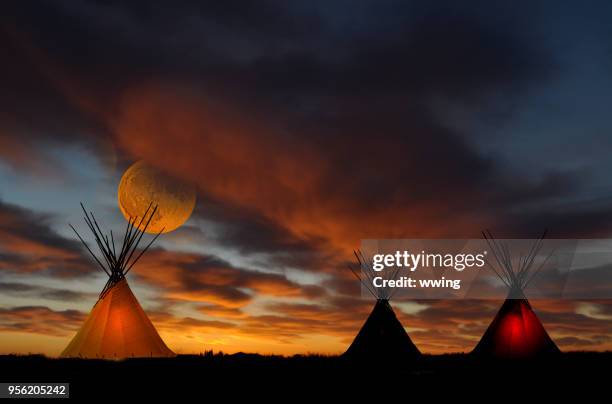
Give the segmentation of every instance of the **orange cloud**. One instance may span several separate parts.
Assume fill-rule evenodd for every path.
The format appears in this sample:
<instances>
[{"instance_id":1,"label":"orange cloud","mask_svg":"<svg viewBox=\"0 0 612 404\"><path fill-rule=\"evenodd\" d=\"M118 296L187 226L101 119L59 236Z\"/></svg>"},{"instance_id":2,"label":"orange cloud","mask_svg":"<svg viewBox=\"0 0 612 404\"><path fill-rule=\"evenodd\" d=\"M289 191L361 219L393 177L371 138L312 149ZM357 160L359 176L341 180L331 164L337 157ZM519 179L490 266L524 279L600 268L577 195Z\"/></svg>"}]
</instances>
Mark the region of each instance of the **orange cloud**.
<instances>
[{"instance_id":1,"label":"orange cloud","mask_svg":"<svg viewBox=\"0 0 612 404\"><path fill-rule=\"evenodd\" d=\"M343 145L333 137L312 140L313 136L289 134L282 120L270 123L261 121L254 109L227 106L170 86L136 87L125 95L120 104L120 115L111 123L121 147L136 158L142 158L197 184L204 195L228 204L255 211L287 228L291 233L303 238L315 237L333 241L333 247L347 254L354 249L363 235L386 237L413 235L430 236L458 228L464 233L478 234L487 217L465 217L453 215L444 199L422 198L417 191L423 184L403 184L404 190L386 195L384 189L375 189L377 164L386 161L405 162L415 157L411 152L402 155L389 143L374 136L367 140L363 137L346 139L350 144ZM371 178L373 188L370 192L365 185L359 185L352 173ZM390 167L388 162L380 173L380 180L387 182ZM386 199L386 204L369 203L368 199ZM415 165L402 163L397 168L418 169ZM444 193L451 193L456 185L450 184ZM418 179L417 173L408 173L409 178ZM379 155L382 149L390 156Z\"/></svg>"},{"instance_id":2,"label":"orange cloud","mask_svg":"<svg viewBox=\"0 0 612 404\"><path fill-rule=\"evenodd\" d=\"M243 311L239 308L228 307L214 304L206 304L198 307L198 311L207 316L218 318L223 318L233 320L246 318L248 315Z\"/></svg>"},{"instance_id":3,"label":"orange cloud","mask_svg":"<svg viewBox=\"0 0 612 404\"><path fill-rule=\"evenodd\" d=\"M74 310L55 311L46 307L40 306L22 306L24 307L4 308L0 308L0 332L23 332L56 336L64 336L74 331L81 325L85 318L84 314Z\"/></svg>"},{"instance_id":4,"label":"orange cloud","mask_svg":"<svg viewBox=\"0 0 612 404\"><path fill-rule=\"evenodd\" d=\"M243 230L250 219L250 234L225 234L227 246L247 255L256 250L275 273L255 272L199 255L156 250L141 262L132 275L153 288L168 307L150 314L165 333L179 344L184 333L194 340L201 334L209 336L188 347L223 345L237 350L283 343L283 352L303 352L308 335L327 337L349 343L369 313L372 304L357 298L359 288L344 267L362 238L436 237L473 237L486 227L505 224L510 230L544 227L553 223L572 234L609 234L610 208L584 211L584 201L569 211L550 212L550 198L575 197L573 177L538 172L525 179L477 152L468 135L440 123L429 105L431 94L440 94L466 105L500 89L519 88L546 77L547 57L496 28L501 47L490 47L488 26L475 18L453 21L449 43L447 17L411 28L408 38L379 34L381 41L346 50L346 59L328 66L316 53L295 58L294 50L309 49L313 42L294 37L296 48L279 55L252 38L253 26L237 35L256 47L257 63L238 63L235 52L212 52L203 60L187 58L185 63L155 63L147 51L153 48L172 58L177 51L158 47L165 32L155 30L146 47L132 38L77 60L35 41L37 36L9 29L7 67L7 120L20 125L16 135L51 140L58 133L71 132L63 142L109 130L128 159L141 158L197 184L204 202L217 204L217 211L198 213L219 222L233 220ZM0 205L0 270L21 272L64 271L74 274L95 270L95 265L81 260L81 248L55 234L29 212ZM428 301L418 313L398 313L423 352L471 349L492 318L501 302ZM610 349L609 302L532 302L548 329L563 348L584 347ZM2 309L3 330L61 333L54 322L73 324L70 313L30 307ZM40 171L44 165L26 141L8 139L3 125L0 137L0 158L15 167ZM143 65L149 71L182 80L187 69L199 68L197 84L139 84ZM292 267L328 273L321 285L302 285L281 275L283 269ZM437 62L454 56L456 49L470 49L469 67ZM265 306L266 314L248 314L245 308L260 296L275 301ZM191 303L206 319L171 312L176 306ZM40 32L58 44L66 32L41 25ZM286 13L264 12L262 21L279 14L283 23L273 27L272 36L286 30ZM344 345L326 340L306 347L310 350L341 349ZM77 49L92 47L81 35L69 35ZM106 69L97 58L126 62L117 69ZM98 36L118 38L125 30L101 30ZM231 13L220 13L215 22L233 20ZM411 38L429 38L433 43L414 42ZM94 20L90 27L109 27ZM254 345L253 340L268 341L268 345ZM216 97L205 95L216 86ZM517 219L516 207L526 208ZM389 57L379 59L381 48Z\"/></svg>"},{"instance_id":5,"label":"orange cloud","mask_svg":"<svg viewBox=\"0 0 612 404\"><path fill-rule=\"evenodd\" d=\"M34 272L48 270L63 276L69 276L80 275L94 271L95 267L85 260L77 243L66 239L55 233L47 224L49 217L26 210L16 206L4 203L0 199L0 269L5 271L22 272Z\"/></svg>"},{"instance_id":6,"label":"orange cloud","mask_svg":"<svg viewBox=\"0 0 612 404\"><path fill-rule=\"evenodd\" d=\"M253 295L277 297L299 297L312 298L324 294L323 289L315 286L305 286L288 280L285 276L272 273L266 273L235 267L224 261L214 257L191 253L174 252L157 249L150 251L134 271L139 278L150 285L157 287L165 298L196 302L210 303L229 308L238 308L250 303Z\"/></svg>"}]
</instances>

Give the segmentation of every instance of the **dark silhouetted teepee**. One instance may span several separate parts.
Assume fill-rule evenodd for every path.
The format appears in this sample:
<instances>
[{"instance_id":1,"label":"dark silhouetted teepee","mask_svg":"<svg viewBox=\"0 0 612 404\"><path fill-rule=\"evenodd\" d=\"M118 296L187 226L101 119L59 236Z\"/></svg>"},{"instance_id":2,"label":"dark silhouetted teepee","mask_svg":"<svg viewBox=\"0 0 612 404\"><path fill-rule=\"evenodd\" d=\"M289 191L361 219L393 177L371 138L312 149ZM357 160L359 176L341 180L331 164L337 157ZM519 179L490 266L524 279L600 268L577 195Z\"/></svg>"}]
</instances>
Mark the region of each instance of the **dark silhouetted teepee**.
<instances>
[{"instance_id":1,"label":"dark silhouetted teepee","mask_svg":"<svg viewBox=\"0 0 612 404\"><path fill-rule=\"evenodd\" d=\"M538 267L534 269L534 262L542 246L544 235L534 243L527 255L519 258L518 265L513 265L507 246L493 238L490 232L482 232L495 257L495 263L487 262L500 279L505 283L509 290L508 296L492 322L473 351L474 355L489 357L513 359L525 359L560 353L559 349L544 328L524 294L524 290L546 262L550 256L546 257Z\"/></svg>"},{"instance_id":2,"label":"dark silhouetted teepee","mask_svg":"<svg viewBox=\"0 0 612 404\"><path fill-rule=\"evenodd\" d=\"M353 272L367 290L377 299L374 308L352 343L343 356L349 358L382 361L391 361L415 359L420 356L420 352L411 340L404 328L398 319L389 303L393 293L387 288L373 288L372 282L375 272L359 251L355 254L361 266L361 274L351 268Z\"/></svg>"}]
</instances>

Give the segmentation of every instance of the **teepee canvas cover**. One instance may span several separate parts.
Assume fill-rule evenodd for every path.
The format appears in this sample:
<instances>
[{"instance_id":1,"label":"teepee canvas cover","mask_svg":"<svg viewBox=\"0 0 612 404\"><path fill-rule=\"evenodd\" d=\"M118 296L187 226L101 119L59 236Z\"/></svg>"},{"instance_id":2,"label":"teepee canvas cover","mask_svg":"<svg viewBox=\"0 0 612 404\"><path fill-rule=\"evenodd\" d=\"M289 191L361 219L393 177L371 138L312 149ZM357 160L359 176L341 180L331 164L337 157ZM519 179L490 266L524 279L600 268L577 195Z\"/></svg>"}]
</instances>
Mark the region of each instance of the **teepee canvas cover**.
<instances>
[{"instance_id":1,"label":"teepee canvas cover","mask_svg":"<svg viewBox=\"0 0 612 404\"><path fill-rule=\"evenodd\" d=\"M418 349L414 344L401 324L390 305L388 300L382 299L378 299L373 310L345 354L350 357L368 357L377 358L394 357L398 358L415 357L421 355Z\"/></svg>"},{"instance_id":2,"label":"teepee canvas cover","mask_svg":"<svg viewBox=\"0 0 612 404\"><path fill-rule=\"evenodd\" d=\"M84 324L60 356L65 357L104 358L149 357L167 357L174 356L173 352L166 346L135 297L125 279L123 279L116 284L96 303Z\"/></svg>"},{"instance_id":3,"label":"teepee canvas cover","mask_svg":"<svg viewBox=\"0 0 612 404\"><path fill-rule=\"evenodd\" d=\"M132 292L125 277L127 273L155 240L157 235L139 254L135 254L138 245L156 209L152 210L148 221L144 221L149 209L136 227L136 219L129 220L121 250L116 249L113 233L109 238L103 234L92 213L87 213L83 207L86 222L90 228L102 254L100 258L96 256L74 228L73 229L95 260L109 278L96 303L83 325L62 353L60 357L99 358L118 359L130 357L171 357L175 355L164 343Z\"/></svg>"},{"instance_id":4,"label":"teepee canvas cover","mask_svg":"<svg viewBox=\"0 0 612 404\"><path fill-rule=\"evenodd\" d=\"M375 273L361 252L354 252L362 268L361 274L350 268L353 273L370 293L377 299L374 308L352 343L344 354L345 357L373 360L402 360L415 358L420 356L420 352L411 340L404 328L396 316L389 302L392 292L387 288L373 288L371 280Z\"/></svg>"},{"instance_id":5,"label":"teepee canvas cover","mask_svg":"<svg viewBox=\"0 0 612 404\"><path fill-rule=\"evenodd\" d=\"M495 240L489 231L483 233L497 261L488 263L495 273L506 285L509 289L508 296L492 322L475 348L472 354L488 357L515 359L525 359L559 353L559 349L544 328L524 294L524 290L546 262L550 256L546 257L538 267L534 269L534 262L541 249L545 234L536 241L527 255L519 258L518 265L513 264L508 247L504 244Z\"/></svg>"},{"instance_id":6,"label":"teepee canvas cover","mask_svg":"<svg viewBox=\"0 0 612 404\"><path fill-rule=\"evenodd\" d=\"M559 349L548 334L533 310L527 299L516 299L508 298L504 303L474 350L474 354L506 358L529 358L549 354L560 353Z\"/></svg>"}]
</instances>

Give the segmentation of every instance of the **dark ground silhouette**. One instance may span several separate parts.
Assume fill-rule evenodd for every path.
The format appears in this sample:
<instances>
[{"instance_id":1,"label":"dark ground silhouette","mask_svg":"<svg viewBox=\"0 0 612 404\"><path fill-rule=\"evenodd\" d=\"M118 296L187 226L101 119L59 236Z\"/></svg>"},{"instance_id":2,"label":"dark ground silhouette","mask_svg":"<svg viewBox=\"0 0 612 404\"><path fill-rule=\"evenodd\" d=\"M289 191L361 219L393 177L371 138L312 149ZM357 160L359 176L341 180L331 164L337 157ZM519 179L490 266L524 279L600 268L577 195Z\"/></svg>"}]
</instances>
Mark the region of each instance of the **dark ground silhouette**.
<instances>
[{"instance_id":1,"label":"dark ground silhouette","mask_svg":"<svg viewBox=\"0 0 612 404\"><path fill-rule=\"evenodd\" d=\"M230 401L240 397L259 401L277 399L287 402L310 400L326 402L325 398L357 399L361 401L367 397L404 398L444 396L459 398L486 398L489 391L496 392L498 398L521 397L532 398L537 395L548 399L573 393L584 399L598 390L607 391L612 384L612 353L563 353L543 361L483 361L464 354L424 355L416 361L395 363L389 361L364 363L340 357L310 355L287 357L247 354L183 355L166 359L130 359L119 361L71 359L49 359L39 355L21 356L0 356L0 382L70 382L70 397L88 401L94 398L109 398L179 396L184 398L176 402L185 402L185 396L193 397L202 402L212 401L212 395L220 395Z\"/></svg>"}]
</instances>

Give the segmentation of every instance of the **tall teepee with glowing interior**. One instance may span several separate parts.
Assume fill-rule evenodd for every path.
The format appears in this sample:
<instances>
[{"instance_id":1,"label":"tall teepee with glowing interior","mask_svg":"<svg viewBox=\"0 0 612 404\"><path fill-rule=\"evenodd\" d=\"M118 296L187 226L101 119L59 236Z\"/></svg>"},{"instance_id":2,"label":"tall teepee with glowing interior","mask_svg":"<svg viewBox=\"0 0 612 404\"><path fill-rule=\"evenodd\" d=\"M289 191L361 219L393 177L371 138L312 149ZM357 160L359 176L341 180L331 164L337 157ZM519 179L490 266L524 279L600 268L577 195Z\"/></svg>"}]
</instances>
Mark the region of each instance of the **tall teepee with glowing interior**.
<instances>
[{"instance_id":1,"label":"tall teepee with glowing interior","mask_svg":"<svg viewBox=\"0 0 612 404\"><path fill-rule=\"evenodd\" d=\"M490 232L482 232L495 256L495 262L488 262L491 268L509 289L509 293L505 301L472 353L482 357L488 357L514 359L527 359L560 353L559 349L546 331L524 294L524 290L546 262L550 256L546 257L537 268L534 268L534 262L542 247L544 235L533 244L527 255L519 257L518 264L513 264L509 250L505 244L494 239Z\"/></svg>"},{"instance_id":2,"label":"tall teepee with glowing interior","mask_svg":"<svg viewBox=\"0 0 612 404\"><path fill-rule=\"evenodd\" d=\"M95 254L72 225L71 227L98 265L109 277L97 301L83 325L62 353L60 357L99 358L118 359L130 357L171 357L176 355L165 344L133 294L128 284L125 276L158 237L159 233L138 253L137 248L157 208L149 207L141 219L133 218L128 221L121 246L118 250L111 230L110 237L103 233L92 212L87 212L81 203L85 215L84 219L92 233L101 253L101 258Z\"/></svg>"},{"instance_id":3,"label":"tall teepee with glowing interior","mask_svg":"<svg viewBox=\"0 0 612 404\"><path fill-rule=\"evenodd\" d=\"M376 298L376 303L371 313L355 338L343 356L348 358L372 361L398 361L414 359L420 357L420 352L408 335L406 331L396 316L389 302L394 293L388 288L377 288L373 287L372 281L376 273L361 252L354 252L361 267L361 274L357 271L350 268L353 273L367 290Z\"/></svg>"}]
</instances>

